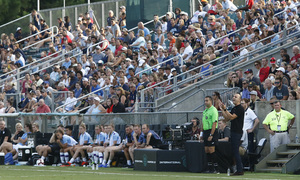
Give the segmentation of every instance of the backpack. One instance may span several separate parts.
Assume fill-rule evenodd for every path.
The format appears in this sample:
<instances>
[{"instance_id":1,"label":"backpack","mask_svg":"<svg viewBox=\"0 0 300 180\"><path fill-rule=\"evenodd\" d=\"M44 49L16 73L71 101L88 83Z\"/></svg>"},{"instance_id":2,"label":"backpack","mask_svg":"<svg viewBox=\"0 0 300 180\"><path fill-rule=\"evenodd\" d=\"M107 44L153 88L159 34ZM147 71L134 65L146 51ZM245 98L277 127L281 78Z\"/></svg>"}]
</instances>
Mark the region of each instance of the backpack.
<instances>
[{"instance_id":1,"label":"backpack","mask_svg":"<svg viewBox=\"0 0 300 180\"><path fill-rule=\"evenodd\" d=\"M41 156L37 154L33 154L28 160L27 166L28 165L35 165L37 160L41 158Z\"/></svg>"},{"instance_id":2,"label":"backpack","mask_svg":"<svg viewBox=\"0 0 300 180\"><path fill-rule=\"evenodd\" d=\"M14 165L14 162L12 153L7 153L4 158L4 164L7 165Z\"/></svg>"}]
</instances>

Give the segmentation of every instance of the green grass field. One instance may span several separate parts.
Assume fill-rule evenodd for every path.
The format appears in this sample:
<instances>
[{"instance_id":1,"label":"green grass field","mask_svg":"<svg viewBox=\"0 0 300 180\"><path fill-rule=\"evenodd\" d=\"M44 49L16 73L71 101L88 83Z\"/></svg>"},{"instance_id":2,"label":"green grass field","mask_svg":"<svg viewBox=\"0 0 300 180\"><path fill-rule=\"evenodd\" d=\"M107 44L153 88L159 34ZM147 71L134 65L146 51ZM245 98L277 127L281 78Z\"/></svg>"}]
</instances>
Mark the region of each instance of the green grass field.
<instances>
[{"instance_id":1,"label":"green grass field","mask_svg":"<svg viewBox=\"0 0 300 180\"><path fill-rule=\"evenodd\" d=\"M236 180L240 179L251 180L253 179L258 180L284 180L288 179L293 180L300 179L300 176L283 174L253 173L248 172L243 176L228 177L227 174L203 174L199 173L179 172L159 172L137 171L132 170L134 169L118 168L100 168L97 171L90 168L78 167L56 167L48 166L44 167L22 166L0 166L0 179L7 180L45 180L49 179L78 180L103 179L115 180L127 180L144 179L148 180L159 179L182 179L186 180L191 179L208 179L210 180L219 178L220 179L232 179Z\"/></svg>"}]
</instances>

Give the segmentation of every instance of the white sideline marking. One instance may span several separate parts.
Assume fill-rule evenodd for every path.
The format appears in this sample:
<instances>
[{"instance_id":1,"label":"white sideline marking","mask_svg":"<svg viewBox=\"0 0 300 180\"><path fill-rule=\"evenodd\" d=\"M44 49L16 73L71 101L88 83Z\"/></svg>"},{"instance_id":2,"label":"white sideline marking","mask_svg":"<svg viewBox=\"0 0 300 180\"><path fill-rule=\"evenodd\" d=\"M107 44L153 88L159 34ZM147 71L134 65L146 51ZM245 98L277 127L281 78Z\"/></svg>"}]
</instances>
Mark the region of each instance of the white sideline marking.
<instances>
[{"instance_id":1,"label":"white sideline marking","mask_svg":"<svg viewBox=\"0 0 300 180\"><path fill-rule=\"evenodd\" d=\"M136 176L136 175L140 176L144 176L148 177L150 175L148 174L142 174L122 173L118 173L100 172L94 171L90 169L87 169L87 171L72 171L60 170L36 169L36 167L31 167L36 170L33 171L37 171L46 172L44 171L51 172L56 172L71 173L89 174L108 175L117 175L122 176L126 175L127 176ZM204 178L213 179L217 178L224 179L236 179L253 180L253 178L243 178L243 176L232 177L228 177L227 174L221 174L220 177L215 177L219 175L215 174L217 175L214 177L206 176L191 176L173 175L165 175L151 174L151 176L158 177L165 177L184 178L198 178L196 179ZM10 167L6 167L8 171L9 170L28 171L30 169L15 169ZM288 179L293 178L293 179L296 177L284 177L284 179ZM268 180L282 180L280 179L274 179L272 178ZM254 179L257 180L267 180L265 179ZM46 176L48 175L44 175L42 176ZM48 176L52 176L54 175L50 175ZM73 175L75 174L71 174ZM39 176L38 174L37 176Z\"/></svg>"}]
</instances>

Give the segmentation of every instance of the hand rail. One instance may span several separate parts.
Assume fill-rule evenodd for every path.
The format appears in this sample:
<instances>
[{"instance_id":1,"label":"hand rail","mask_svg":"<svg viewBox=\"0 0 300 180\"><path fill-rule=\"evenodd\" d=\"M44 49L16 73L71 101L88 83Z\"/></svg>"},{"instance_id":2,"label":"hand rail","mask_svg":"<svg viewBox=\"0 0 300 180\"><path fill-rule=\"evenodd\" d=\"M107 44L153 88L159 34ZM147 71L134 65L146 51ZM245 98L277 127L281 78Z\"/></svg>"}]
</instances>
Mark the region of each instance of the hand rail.
<instances>
[{"instance_id":1,"label":"hand rail","mask_svg":"<svg viewBox=\"0 0 300 180\"><path fill-rule=\"evenodd\" d=\"M50 29L51 29L51 36L38 41L30 45L24 47L22 50L28 49L28 48L38 44L45 41L49 39L51 39L53 43L53 38L58 35L59 31L58 32L58 28L57 26L53 26L45 30L41 31L38 33L32 35L28 37L27 38L27 39L31 37L35 36L41 33ZM54 33L54 28L56 28L56 33ZM18 40L17 42L19 42Z\"/></svg>"},{"instance_id":2,"label":"hand rail","mask_svg":"<svg viewBox=\"0 0 300 180\"><path fill-rule=\"evenodd\" d=\"M45 67L43 68L42 68L35 72L34 73L30 73L30 75L32 75L36 73L38 73L42 71L47 69L48 68L50 67ZM71 56L71 57L69 58L76 57L83 54L81 51L80 53L78 53L76 54ZM19 84L19 81L25 78L25 76L24 76L21 77L15 80L18 82ZM55 63L56 64L63 63L61 62L65 61L65 59L62 60ZM59 57L65 55L63 54L57 57L54 58L56 59L61 58ZM0 82L2 82L1 80Z\"/></svg>"},{"instance_id":3,"label":"hand rail","mask_svg":"<svg viewBox=\"0 0 300 180\"><path fill-rule=\"evenodd\" d=\"M275 17L284 13L288 10L286 9L283 10L273 15L273 17ZM300 5L300 4L296 5L295 6L296 10Z\"/></svg>"},{"instance_id":4,"label":"hand rail","mask_svg":"<svg viewBox=\"0 0 300 180\"><path fill-rule=\"evenodd\" d=\"M102 90L105 90L105 88L101 88L95 91L93 91L85 95L78 98L75 98L77 99L66 104L64 104L60 106L59 106L53 111L56 112L57 112L57 109L64 107L67 105L71 104L75 102L77 102L77 101L89 96L89 95L96 94L94 93L98 92Z\"/></svg>"},{"instance_id":5,"label":"hand rail","mask_svg":"<svg viewBox=\"0 0 300 180\"><path fill-rule=\"evenodd\" d=\"M234 53L239 51L241 50L236 50L236 51L230 53L226 55L204 64L198 67L196 67L190 70L180 74L167 80L161 82L154 85L153 85L141 90L141 103L143 104L144 99L143 98L145 91L151 88L153 88L164 83L176 78L183 75L195 70L199 69L204 66L223 58L228 57L229 57L229 58L231 62L232 61L234 60L230 59L230 56L232 56L232 53ZM278 40L272 43L267 44L266 48L269 48L271 44L279 43L280 45L280 42L285 41L285 39L278 39ZM272 37L277 35L282 32L280 32L278 32L278 33L271 36L265 38L259 41L255 42L256 43L272 38ZM169 87L164 91L168 91L174 88L174 87L176 88L178 84L174 84L173 86L174 86L173 88ZM294 25L296 26L293 26L284 31L283 31L286 35L286 31L290 29L294 28L298 25ZM213 70L209 70L209 71L202 72L202 74L200 72L201 76L203 74L207 74L209 72ZM225 65L223 64L228 62L225 62L221 64L221 66L219 65L220 69L221 68ZM248 44L250 45L243 47L245 48L249 47L253 44ZM240 60L240 56L233 58ZM250 52L252 53L258 50L257 49L252 51ZM190 79L195 76L191 76L193 77L189 77L188 79ZM294 37L295 35L295 33L291 35ZM216 66L213 67L213 68L214 69ZM297 32L296 34L298 34ZM261 50L260 48L259 50ZM177 82L176 80L175 82Z\"/></svg>"},{"instance_id":6,"label":"hand rail","mask_svg":"<svg viewBox=\"0 0 300 180\"><path fill-rule=\"evenodd\" d=\"M189 82L202 76L208 73L209 72L214 72L212 71L217 70L222 67L227 66L229 67L236 63L240 61L240 56L239 56L216 66L212 66L214 67L208 71L205 71L194 75L187 78L182 81L178 82L178 83L173 85L173 88L172 86L168 87L169 88L163 91L163 92L171 90L181 85L187 83L184 81L188 81ZM278 40L272 43L267 44L266 48L268 48L272 47L272 44L279 43L279 44L283 41L285 41L285 39L281 40ZM250 56L250 54L255 54L262 50L266 50L261 48L260 49L256 49L252 51L251 50L247 56ZM299 33L300 35L300 32L297 33L292 35L294 36L298 36ZM181 75L178 75L172 78L170 79L174 79L180 76ZM211 63L207 62L206 65ZM164 81L160 82L163 83ZM190 70L191 71L194 69ZM228 54L227 56L229 56ZM156 85L158 85L157 83ZM147 90L146 88L145 90Z\"/></svg>"},{"instance_id":7,"label":"hand rail","mask_svg":"<svg viewBox=\"0 0 300 180\"><path fill-rule=\"evenodd\" d=\"M130 29L129 28L128 32L138 29L138 26L135 27ZM155 21L153 20L151 20L145 23L144 24L143 22L144 26L153 22ZM161 16L160 15L159 19L163 18L165 15ZM149 31L149 33L150 33L150 32Z\"/></svg>"},{"instance_id":8,"label":"hand rail","mask_svg":"<svg viewBox=\"0 0 300 180\"><path fill-rule=\"evenodd\" d=\"M103 43L106 42L108 43L107 47L109 45L109 41L105 39L101 41L88 47L87 50L87 55L86 56L88 57L90 53L90 50L89 49L93 47L98 46L98 45Z\"/></svg>"},{"instance_id":9,"label":"hand rail","mask_svg":"<svg viewBox=\"0 0 300 180\"><path fill-rule=\"evenodd\" d=\"M6 75L8 75L16 71L24 69L24 68L36 63L37 63L54 55L58 54L62 52L62 50L60 51L58 51L48 56L42 58L34 62L32 62L28 64L26 64L26 65L21 67L17 69L15 69L11 71L4 74L0 75L0 78Z\"/></svg>"},{"instance_id":10,"label":"hand rail","mask_svg":"<svg viewBox=\"0 0 300 180\"><path fill-rule=\"evenodd\" d=\"M245 29L249 26L245 26L232 32L223 36L216 39L215 38L215 42L229 36L238 32L242 30L243 29Z\"/></svg>"},{"instance_id":11,"label":"hand rail","mask_svg":"<svg viewBox=\"0 0 300 180\"><path fill-rule=\"evenodd\" d=\"M53 28L56 28L58 33L58 27L57 26L53 26L49 28L39 32L26 37L22 39L15 42L15 43L19 43L24 41L28 39L29 38L33 37L47 31L51 29L53 32Z\"/></svg>"},{"instance_id":12,"label":"hand rail","mask_svg":"<svg viewBox=\"0 0 300 180\"><path fill-rule=\"evenodd\" d=\"M180 67L184 66L183 65L183 59L181 54L178 55L173 57L167 60L152 66L148 68L138 72L138 73L135 74L135 76L140 75L142 73L147 71L151 69L151 70L156 67L157 67L162 64L164 64L174 59L179 57L181 59L179 59L181 62Z\"/></svg>"},{"instance_id":13,"label":"hand rail","mask_svg":"<svg viewBox=\"0 0 300 180\"><path fill-rule=\"evenodd\" d=\"M29 14L28 14L17 19L11 21L0 26L0 28L1 28L8 25L13 23L17 21L25 18L32 15L31 14L30 12Z\"/></svg>"}]
</instances>

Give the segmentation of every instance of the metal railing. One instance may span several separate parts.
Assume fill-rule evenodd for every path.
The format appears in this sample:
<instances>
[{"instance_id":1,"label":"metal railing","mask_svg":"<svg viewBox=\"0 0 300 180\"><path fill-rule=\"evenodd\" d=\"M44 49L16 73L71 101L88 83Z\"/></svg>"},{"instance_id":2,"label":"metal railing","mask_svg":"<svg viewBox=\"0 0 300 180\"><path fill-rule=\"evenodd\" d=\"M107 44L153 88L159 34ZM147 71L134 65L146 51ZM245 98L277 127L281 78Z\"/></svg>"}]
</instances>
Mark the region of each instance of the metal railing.
<instances>
[{"instance_id":1,"label":"metal railing","mask_svg":"<svg viewBox=\"0 0 300 180\"><path fill-rule=\"evenodd\" d=\"M275 17L284 13L286 13L287 9L283 10L273 15L273 17ZM297 9L300 5L300 4L296 5L295 4L295 9Z\"/></svg>"},{"instance_id":2,"label":"metal railing","mask_svg":"<svg viewBox=\"0 0 300 180\"><path fill-rule=\"evenodd\" d=\"M144 24L144 26L154 22L154 20L151 20L142 24ZM134 30L138 29L138 26L135 27L128 30L130 33L130 31L134 31ZM165 15L163 15L159 17L159 19L163 18ZM153 32L152 30L150 33Z\"/></svg>"},{"instance_id":3,"label":"metal railing","mask_svg":"<svg viewBox=\"0 0 300 180\"><path fill-rule=\"evenodd\" d=\"M148 68L138 72L138 73L135 74L135 76L137 76L143 73L153 69L153 68L160 67L160 65L165 64L168 62L173 61L173 59L178 58L180 58L177 60L180 60L180 67L184 66L183 65L183 60L182 55L179 54L179 55L173 57L167 60L152 66Z\"/></svg>"},{"instance_id":4,"label":"metal railing","mask_svg":"<svg viewBox=\"0 0 300 180\"><path fill-rule=\"evenodd\" d=\"M103 40L97 43L92 45L87 48L87 55L86 56L88 57L90 53L90 49L97 46L106 42L107 43L108 43L107 47L109 45L109 41L105 39L106 40Z\"/></svg>"},{"instance_id":5,"label":"metal railing","mask_svg":"<svg viewBox=\"0 0 300 180\"><path fill-rule=\"evenodd\" d=\"M61 108L63 108L63 109L68 105L78 101L79 100L81 100L89 96L101 91L105 90L105 88L101 88L95 91L93 91L85 95L78 98L76 98L76 100L70 102L57 107L56 108L54 111L56 114L57 112L57 110Z\"/></svg>"},{"instance_id":6,"label":"metal railing","mask_svg":"<svg viewBox=\"0 0 300 180\"><path fill-rule=\"evenodd\" d=\"M51 39L53 42L53 38L58 35L58 28L57 26L53 26L49 28L41 31L39 32L26 37L16 42L17 43L19 43L29 39L29 38L34 37L43 33L44 32L51 30L51 36L48 37L40 40L30 45L24 47L22 50L28 49L28 48L38 44L47 40ZM53 31L56 30L56 32Z\"/></svg>"},{"instance_id":7,"label":"metal railing","mask_svg":"<svg viewBox=\"0 0 300 180\"><path fill-rule=\"evenodd\" d=\"M32 62L21 67L13 70L4 74L0 75L0 79L3 79L1 78L15 72L20 71L23 69L25 69L25 68L37 63L38 63L46 59L50 58L55 55L59 54L63 51L61 50L62 51L58 51L54 53L44 57L34 62Z\"/></svg>"},{"instance_id":8,"label":"metal railing","mask_svg":"<svg viewBox=\"0 0 300 180\"><path fill-rule=\"evenodd\" d=\"M154 85L141 90L141 100L140 104L143 105L148 103L144 101L144 96L146 91L147 92L150 88L154 88L154 94L158 94L157 98L164 96L166 92L171 91L175 91L181 88L183 88L183 84L184 85L202 77L206 77L207 73L213 72L217 73L226 69L234 66L241 60L240 56L233 58L232 59L233 53L236 53L242 50L237 50L233 52L232 52L227 55L226 55L204 64L202 66L196 67L190 70L169 79L161 82ZM265 50L276 46L279 45L287 40L285 37L287 36L286 31L290 29L295 28L297 25L288 29L263 39L255 43L261 42L271 38L279 34L279 33L283 33L284 38L278 40L274 42L270 43L259 49L255 49L255 50L249 52L246 57L243 57L243 59L251 57L251 55L261 54L265 52ZM214 63L225 58L229 59L228 60L218 65L213 67L207 71L201 72L194 75L190 76L183 80L179 82L178 81L178 77L183 77L184 75L188 76L188 72L189 73L193 71L197 71L201 68L212 63ZM165 88L161 92L161 89L159 93L155 92L158 86L168 82L172 80L173 80L173 84ZM294 33L287 38L293 38L299 36L299 31L298 33ZM251 46L253 45L251 44L243 48L247 48Z\"/></svg>"}]
</instances>

